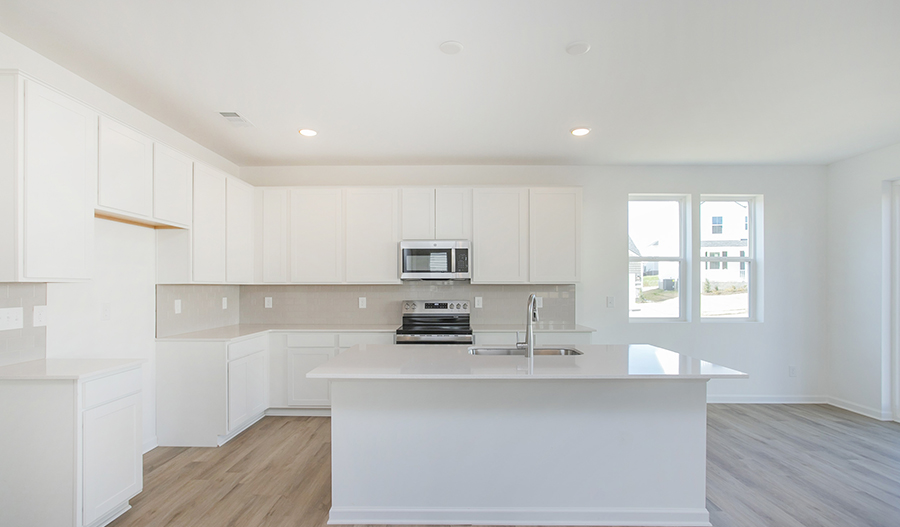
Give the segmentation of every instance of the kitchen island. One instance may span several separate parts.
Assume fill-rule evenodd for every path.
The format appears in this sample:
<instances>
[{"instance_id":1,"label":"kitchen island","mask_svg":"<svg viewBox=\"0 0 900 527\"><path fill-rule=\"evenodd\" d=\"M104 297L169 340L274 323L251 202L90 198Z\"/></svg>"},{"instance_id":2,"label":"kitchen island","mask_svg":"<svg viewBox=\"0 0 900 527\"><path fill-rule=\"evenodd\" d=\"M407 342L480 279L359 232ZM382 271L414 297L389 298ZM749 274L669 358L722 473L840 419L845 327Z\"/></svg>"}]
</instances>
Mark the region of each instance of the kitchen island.
<instances>
[{"instance_id":1,"label":"kitchen island","mask_svg":"<svg viewBox=\"0 0 900 527\"><path fill-rule=\"evenodd\" d=\"M532 374L523 356L472 356L465 346L355 346L307 375L332 381L332 503L329 524L667 525L710 526L705 500L706 442L706 383L713 378L746 378L746 374L650 345L580 345L583 356L535 356Z\"/></svg>"}]
</instances>

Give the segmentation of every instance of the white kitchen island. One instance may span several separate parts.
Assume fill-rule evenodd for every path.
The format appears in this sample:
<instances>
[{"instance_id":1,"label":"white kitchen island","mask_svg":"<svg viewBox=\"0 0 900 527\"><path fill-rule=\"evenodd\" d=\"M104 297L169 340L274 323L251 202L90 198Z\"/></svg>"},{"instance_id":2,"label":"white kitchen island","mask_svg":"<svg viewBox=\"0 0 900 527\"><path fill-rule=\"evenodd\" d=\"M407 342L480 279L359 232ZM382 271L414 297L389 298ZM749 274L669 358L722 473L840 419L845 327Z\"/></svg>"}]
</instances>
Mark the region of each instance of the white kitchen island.
<instances>
[{"instance_id":1,"label":"white kitchen island","mask_svg":"<svg viewBox=\"0 0 900 527\"><path fill-rule=\"evenodd\" d=\"M532 375L522 356L472 356L465 346L355 346L307 375L332 381L332 503L329 524L434 524L710 526L705 500L706 444L706 382L713 378L745 378L746 374L649 345L581 345L582 356L536 356Z\"/></svg>"}]
</instances>

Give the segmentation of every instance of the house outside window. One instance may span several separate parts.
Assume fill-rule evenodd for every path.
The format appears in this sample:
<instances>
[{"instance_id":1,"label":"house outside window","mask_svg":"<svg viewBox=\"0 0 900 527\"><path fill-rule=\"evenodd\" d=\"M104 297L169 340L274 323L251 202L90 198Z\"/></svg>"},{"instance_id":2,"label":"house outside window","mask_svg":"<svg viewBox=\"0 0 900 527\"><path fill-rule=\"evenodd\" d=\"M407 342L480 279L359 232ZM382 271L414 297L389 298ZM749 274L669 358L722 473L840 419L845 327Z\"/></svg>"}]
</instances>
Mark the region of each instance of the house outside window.
<instances>
[{"instance_id":1,"label":"house outside window","mask_svg":"<svg viewBox=\"0 0 900 527\"><path fill-rule=\"evenodd\" d=\"M701 318L707 319L720 318L751 318L752 310L750 273L754 260L752 237L753 197L735 197L701 196L700 211L701 226L708 225L712 228L701 228L700 248L701 252L700 295Z\"/></svg>"},{"instance_id":2,"label":"house outside window","mask_svg":"<svg viewBox=\"0 0 900 527\"><path fill-rule=\"evenodd\" d=\"M686 251L685 218L686 196L664 196L630 195L628 208L629 268L629 315L631 319L685 319L685 297L681 293L686 271L685 257Z\"/></svg>"},{"instance_id":3,"label":"house outside window","mask_svg":"<svg viewBox=\"0 0 900 527\"><path fill-rule=\"evenodd\" d=\"M712 234L722 234L723 230L723 216L713 216L712 219Z\"/></svg>"}]
</instances>

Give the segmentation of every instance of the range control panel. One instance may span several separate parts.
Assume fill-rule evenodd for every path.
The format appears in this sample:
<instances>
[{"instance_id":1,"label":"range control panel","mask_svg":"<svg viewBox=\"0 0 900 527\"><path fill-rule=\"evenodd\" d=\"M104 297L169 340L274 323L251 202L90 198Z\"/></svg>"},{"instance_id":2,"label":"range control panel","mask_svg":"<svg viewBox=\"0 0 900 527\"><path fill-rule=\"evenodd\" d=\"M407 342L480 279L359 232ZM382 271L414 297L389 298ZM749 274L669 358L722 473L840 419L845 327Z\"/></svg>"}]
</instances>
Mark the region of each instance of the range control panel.
<instances>
[{"instance_id":1,"label":"range control panel","mask_svg":"<svg viewBox=\"0 0 900 527\"><path fill-rule=\"evenodd\" d=\"M437 301L415 300L407 300L402 302L402 309L404 314L416 313L423 314L468 314L470 310L469 300Z\"/></svg>"}]
</instances>

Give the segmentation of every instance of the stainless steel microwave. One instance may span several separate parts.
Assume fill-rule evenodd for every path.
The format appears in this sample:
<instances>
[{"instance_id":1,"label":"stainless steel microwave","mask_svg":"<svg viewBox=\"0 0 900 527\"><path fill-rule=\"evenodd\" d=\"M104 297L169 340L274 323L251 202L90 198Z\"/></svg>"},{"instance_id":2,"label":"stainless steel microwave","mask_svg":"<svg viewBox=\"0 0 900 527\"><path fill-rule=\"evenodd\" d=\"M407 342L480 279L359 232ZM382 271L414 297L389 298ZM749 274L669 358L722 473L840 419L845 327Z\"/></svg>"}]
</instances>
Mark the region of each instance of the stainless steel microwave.
<instances>
[{"instance_id":1,"label":"stainless steel microwave","mask_svg":"<svg viewBox=\"0 0 900 527\"><path fill-rule=\"evenodd\" d=\"M416 241L400 241L400 260L401 264L400 279L405 280L463 280L471 278L470 265L470 245L468 240L420 240Z\"/></svg>"}]
</instances>

